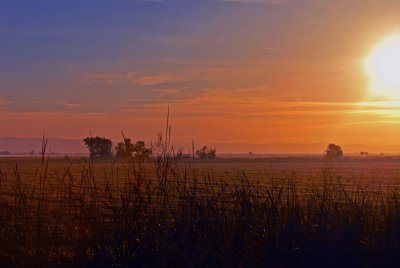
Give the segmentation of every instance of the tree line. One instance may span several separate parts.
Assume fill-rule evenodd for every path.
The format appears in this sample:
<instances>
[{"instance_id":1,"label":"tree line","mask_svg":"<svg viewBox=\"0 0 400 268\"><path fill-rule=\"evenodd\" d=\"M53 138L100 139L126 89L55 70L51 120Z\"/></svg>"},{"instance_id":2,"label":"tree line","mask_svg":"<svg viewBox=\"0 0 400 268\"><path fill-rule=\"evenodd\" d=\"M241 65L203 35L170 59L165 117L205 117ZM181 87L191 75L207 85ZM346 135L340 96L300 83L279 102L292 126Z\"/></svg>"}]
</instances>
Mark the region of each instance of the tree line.
<instances>
[{"instance_id":1,"label":"tree line","mask_svg":"<svg viewBox=\"0 0 400 268\"><path fill-rule=\"evenodd\" d=\"M146 158L152 155L152 150L150 147L146 147L145 141L138 141L133 144L131 139L127 138L122 142L117 143L115 147L113 153L112 142L110 139L103 137L95 136L97 137L86 137L83 141L87 148L89 152L91 158L106 158L114 156L117 158L126 158L131 155L135 157Z\"/></svg>"},{"instance_id":2,"label":"tree line","mask_svg":"<svg viewBox=\"0 0 400 268\"><path fill-rule=\"evenodd\" d=\"M123 142L117 143L113 151L112 145L112 141L108 138L96 136L97 137L86 137L83 141L87 148L92 159L96 159L107 158L115 156L117 158L129 158L130 156L145 159L143 158L148 158L153 154L153 150L151 147L147 147L145 141L136 141L134 144L130 138L125 138ZM203 146L203 147L196 151L197 157L201 159L216 159L216 148L208 148L207 146Z\"/></svg>"},{"instance_id":3,"label":"tree line","mask_svg":"<svg viewBox=\"0 0 400 268\"><path fill-rule=\"evenodd\" d=\"M123 142L118 142L114 148L115 155L113 154L112 145L112 141L104 137L95 136L97 137L86 137L83 141L88 149L91 158L106 158L114 156L117 158L127 158L131 156L141 158L146 158L150 157L153 153L152 147L146 147L146 143L143 141L138 141L134 144L130 138L125 138ZM343 157L343 152L341 146L334 144L329 144L325 152L325 156L329 159L339 159ZM200 159L216 159L216 148L208 148L206 145L195 151L196 156ZM177 154L183 157L182 151Z\"/></svg>"}]
</instances>

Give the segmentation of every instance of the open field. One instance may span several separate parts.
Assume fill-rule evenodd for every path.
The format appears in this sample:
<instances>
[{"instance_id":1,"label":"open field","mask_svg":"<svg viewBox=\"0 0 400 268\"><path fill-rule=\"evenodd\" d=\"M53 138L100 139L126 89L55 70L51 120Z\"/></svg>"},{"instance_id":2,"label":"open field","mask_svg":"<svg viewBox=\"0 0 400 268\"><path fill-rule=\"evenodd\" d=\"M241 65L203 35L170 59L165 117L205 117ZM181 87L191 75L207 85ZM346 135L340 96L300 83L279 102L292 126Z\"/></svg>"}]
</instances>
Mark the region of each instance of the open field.
<instances>
[{"instance_id":1,"label":"open field","mask_svg":"<svg viewBox=\"0 0 400 268\"><path fill-rule=\"evenodd\" d=\"M198 176L210 175L215 179L228 183L232 183L239 173L244 173L249 180L253 182L268 183L269 179L276 178L295 177L299 183L308 183L312 182L319 183L324 170L328 169L333 176L341 178L344 183L359 183L384 187L400 185L400 157L347 157L338 161L327 161L323 156L300 157L293 156L289 157L249 158L230 158L211 160L202 160L180 159L179 164L180 168L193 169ZM75 177L80 177L84 168L89 164L90 160L86 157L73 157L66 159L62 157L51 157L48 171L50 179L61 175L68 169L69 173ZM41 162L40 157L2 157L0 161L1 171L11 174L13 170L13 163L18 163L20 177L29 180L34 176ZM111 159L98 160L93 163L94 173L100 183L106 173L112 169L118 170L119 173L124 174L130 165L129 161ZM143 165L150 178L154 177L155 165L153 160L146 160Z\"/></svg>"},{"instance_id":2,"label":"open field","mask_svg":"<svg viewBox=\"0 0 400 268\"><path fill-rule=\"evenodd\" d=\"M151 159L102 160L50 158L2 158L0 178L0 234L3 240L0 249L0 261L3 266L104 266L225 266L260 265L281 266L394 265L400 248L400 197L398 171L400 158L347 158L329 163L323 158L220 159L209 161L179 159L172 153L165 151Z\"/></svg>"}]
</instances>

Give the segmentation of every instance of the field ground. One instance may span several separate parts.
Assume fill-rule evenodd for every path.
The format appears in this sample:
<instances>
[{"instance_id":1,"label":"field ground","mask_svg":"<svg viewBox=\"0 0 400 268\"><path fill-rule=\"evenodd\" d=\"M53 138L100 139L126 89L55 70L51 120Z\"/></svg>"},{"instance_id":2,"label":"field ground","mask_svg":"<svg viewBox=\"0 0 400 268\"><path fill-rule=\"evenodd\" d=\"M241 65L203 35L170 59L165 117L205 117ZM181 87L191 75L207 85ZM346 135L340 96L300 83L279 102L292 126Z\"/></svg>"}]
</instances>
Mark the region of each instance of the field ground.
<instances>
[{"instance_id":1,"label":"field ground","mask_svg":"<svg viewBox=\"0 0 400 268\"><path fill-rule=\"evenodd\" d=\"M193 166L199 176L205 175L209 175L215 179L221 180L229 183L236 178L238 173L245 173L246 177L253 182L265 183L272 178L284 178L295 176L298 183L307 182L320 182L321 175L328 168L332 176L340 177L343 183L357 183L373 185L379 185L383 187L390 186L400 186L400 157L347 157L341 160L331 161L328 162L325 158L312 156L313 157L282 157L260 158L251 159L247 158L228 158L212 160L200 160L196 159L193 163L191 160L184 159L180 161L181 168L185 167L190 171ZM73 157L66 159L62 157L51 157L49 163L49 174L50 178L56 174L61 175L68 167L74 177L80 177L82 170L89 162L89 158L79 157ZM13 173L12 163L18 163L19 172L22 178L29 179L33 177L40 164L40 158L16 157L8 158L4 157L0 159L0 167L3 172ZM129 161L110 159L108 160L98 160L93 162L94 172L100 179L104 176L104 172L110 171L111 168L118 169L123 174L129 164ZM145 168L149 173L152 178L154 169L154 161L150 160L145 163Z\"/></svg>"},{"instance_id":2,"label":"field ground","mask_svg":"<svg viewBox=\"0 0 400 268\"><path fill-rule=\"evenodd\" d=\"M35 266L132 267L166 266L191 267L203 266L220 267L266 266L279 267L308 267L391 266L397 262L400 249L400 157L351 157L329 162L322 157L277 157L261 159L231 159L201 160L179 159L165 151L154 159L108 160L90 161L84 158L0 158L0 260L0 266L25 267Z\"/></svg>"}]
</instances>

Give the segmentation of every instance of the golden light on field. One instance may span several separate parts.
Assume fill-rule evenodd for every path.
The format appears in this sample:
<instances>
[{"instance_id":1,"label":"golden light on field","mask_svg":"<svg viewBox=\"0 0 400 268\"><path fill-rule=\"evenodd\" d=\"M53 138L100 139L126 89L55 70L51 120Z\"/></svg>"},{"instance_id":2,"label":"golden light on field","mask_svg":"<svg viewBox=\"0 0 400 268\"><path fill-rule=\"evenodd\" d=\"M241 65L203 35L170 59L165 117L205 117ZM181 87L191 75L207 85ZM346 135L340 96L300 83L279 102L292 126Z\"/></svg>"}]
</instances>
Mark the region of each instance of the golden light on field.
<instances>
[{"instance_id":1,"label":"golden light on field","mask_svg":"<svg viewBox=\"0 0 400 268\"><path fill-rule=\"evenodd\" d=\"M400 34L398 35L393 35L386 38L374 48L364 62L366 70L371 79L370 90L371 95L382 97L389 99L396 99L400 98Z\"/></svg>"}]
</instances>

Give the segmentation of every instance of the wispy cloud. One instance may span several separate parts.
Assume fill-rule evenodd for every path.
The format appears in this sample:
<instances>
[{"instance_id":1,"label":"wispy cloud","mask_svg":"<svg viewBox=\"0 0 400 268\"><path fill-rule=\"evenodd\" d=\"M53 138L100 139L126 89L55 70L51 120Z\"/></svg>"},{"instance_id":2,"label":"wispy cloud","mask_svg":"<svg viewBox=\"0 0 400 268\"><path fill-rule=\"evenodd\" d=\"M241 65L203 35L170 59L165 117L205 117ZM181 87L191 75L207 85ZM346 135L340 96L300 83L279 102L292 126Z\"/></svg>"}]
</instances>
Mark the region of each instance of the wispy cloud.
<instances>
[{"instance_id":1,"label":"wispy cloud","mask_svg":"<svg viewBox=\"0 0 400 268\"><path fill-rule=\"evenodd\" d=\"M217 1L228 2L245 3L262 4L266 4L277 5L295 3L304 2L321 1L319 0L219 0Z\"/></svg>"},{"instance_id":2,"label":"wispy cloud","mask_svg":"<svg viewBox=\"0 0 400 268\"><path fill-rule=\"evenodd\" d=\"M161 97L165 97L178 94L180 91L178 89L174 88L167 88L163 89L158 89L157 91L160 95Z\"/></svg>"},{"instance_id":3,"label":"wispy cloud","mask_svg":"<svg viewBox=\"0 0 400 268\"><path fill-rule=\"evenodd\" d=\"M197 80L212 80L221 79L231 72L231 71L225 68L204 68L186 71L167 72L169 71L150 73L151 72L143 73L136 71L105 72L91 73L84 75L80 80L84 83L90 85L102 84L107 85L119 85L126 84L130 85L151 86L163 85L173 83Z\"/></svg>"},{"instance_id":4,"label":"wispy cloud","mask_svg":"<svg viewBox=\"0 0 400 268\"><path fill-rule=\"evenodd\" d=\"M12 101L5 99L0 99L0 108L4 107L11 104L12 102Z\"/></svg>"},{"instance_id":5,"label":"wispy cloud","mask_svg":"<svg viewBox=\"0 0 400 268\"><path fill-rule=\"evenodd\" d=\"M221 0L219 1L226 2L230 2L247 3L257 3L274 4L282 4L288 2L288 0Z\"/></svg>"},{"instance_id":6,"label":"wispy cloud","mask_svg":"<svg viewBox=\"0 0 400 268\"><path fill-rule=\"evenodd\" d=\"M57 32L48 31L36 30L24 30L4 29L0 29L0 33L16 34L27 35L46 35L51 36L62 35L61 33Z\"/></svg>"},{"instance_id":7,"label":"wispy cloud","mask_svg":"<svg viewBox=\"0 0 400 268\"><path fill-rule=\"evenodd\" d=\"M185 78L183 77L167 73L144 74L134 71L130 71L126 72L110 72L96 73L88 74L83 77L83 82L90 85L100 84L111 85L117 85L126 84L133 85L150 86L170 83L179 81Z\"/></svg>"},{"instance_id":8,"label":"wispy cloud","mask_svg":"<svg viewBox=\"0 0 400 268\"><path fill-rule=\"evenodd\" d=\"M163 73L158 74L147 75L139 76L141 75L136 76L133 80L133 83L140 85L147 86L157 85L170 83L179 81L185 78L183 77L175 76L171 74Z\"/></svg>"}]
</instances>

